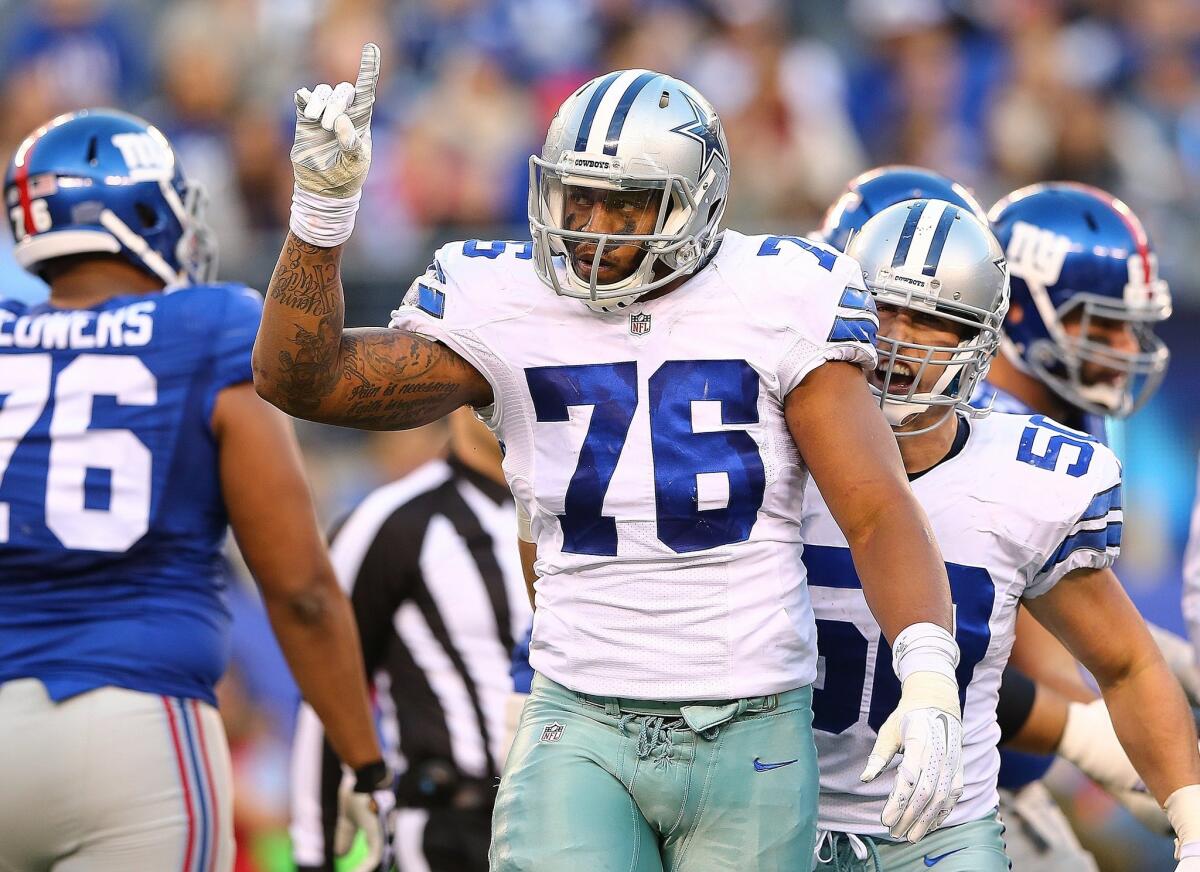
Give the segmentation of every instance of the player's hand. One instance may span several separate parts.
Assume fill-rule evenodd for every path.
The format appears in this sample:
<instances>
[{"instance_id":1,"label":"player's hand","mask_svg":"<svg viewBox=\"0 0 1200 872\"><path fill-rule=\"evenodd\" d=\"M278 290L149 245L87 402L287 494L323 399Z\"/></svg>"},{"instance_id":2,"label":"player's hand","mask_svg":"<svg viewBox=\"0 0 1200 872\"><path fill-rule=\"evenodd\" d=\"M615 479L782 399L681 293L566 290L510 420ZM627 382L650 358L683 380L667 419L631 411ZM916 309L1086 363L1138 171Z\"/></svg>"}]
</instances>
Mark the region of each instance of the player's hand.
<instances>
[{"instance_id":1,"label":"player's hand","mask_svg":"<svg viewBox=\"0 0 1200 872\"><path fill-rule=\"evenodd\" d=\"M1111 795L1151 831L1165 835L1172 835L1172 829L1165 811L1148 791L1118 739L1105 703L1101 698L1088 703L1071 702L1068 708L1065 728L1057 750L1059 755L1074 765Z\"/></svg>"},{"instance_id":2,"label":"player's hand","mask_svg":"<svg viewBox=\"0 0 1200 872\"><path fill-rule=\"evenodd\" d=\"M358 831L363 830L368 854L349 872L389 872L392 868L392 845L395 798L392 772L383 763L376 763L352 772L346 772L339 787L338 814L334 836L334 850L337 857L344 857L351 849Z\"/></svg>"},{"instance_id":3,"label":"player's hand","mask_svg":"<svg viewBox=\"0 0 1200 872\"><path fill-rule=\"evenodd\" d=\"M893 838L915 842L945 822L963 792L962 746L963 736L957 684L942 673L921 671L912 673L903 684L900 703L883 725L860 778L864 783L874 780L900 751L904 754L896 773L896 781L883 810L882 821Z\"/></svg>"},{"instance_id":4,"label":"player's hand","mask_svg":"<svg viewBox=\"0 0 1200 872\"><path fill-rule=\"evenodd\" d=\"M380 66L380 51L377 45L370 43L363 46L356 84L343 82L334 87L321 83L312 89L302 88L295 93L296 131L291 155L297 187L309 193L326 197L347 198L356 195L363 186L371 160L371 141L370 124Z\"/></svg>"},{"instance_id":5,"label":"player's hand","mask_svg":"<svg viewBox=\"0 0 1200 872\"><path fill-rule=\"evenodd\" d=\"M1156 644L1173 674L1182 686L1189 703L1193 707L1200 707L1200 669L1197 664L1195 651L1186 639L1162 627L1146 623Z\"/></svg>"}]
</instances>

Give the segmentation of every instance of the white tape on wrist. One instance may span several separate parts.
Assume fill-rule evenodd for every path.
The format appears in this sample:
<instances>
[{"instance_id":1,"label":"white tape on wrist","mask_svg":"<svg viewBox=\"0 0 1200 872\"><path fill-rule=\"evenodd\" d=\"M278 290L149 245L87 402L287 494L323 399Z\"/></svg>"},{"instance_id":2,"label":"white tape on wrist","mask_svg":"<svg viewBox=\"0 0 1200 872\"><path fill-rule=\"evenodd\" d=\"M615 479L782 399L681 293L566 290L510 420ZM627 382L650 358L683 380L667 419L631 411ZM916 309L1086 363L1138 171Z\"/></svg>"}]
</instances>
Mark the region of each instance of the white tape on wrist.
<instances>
[{"instance_id":1,"label":"white tape on wrist","mask_svg":"<svg viewBox=\"0 0 1200 872\"><path fill-rule=\"evenodd\" d=\"M1189 850L1200 850L1200 784L1194 784L1177 789L1167 799L1164 807L1181 846L1180 851ZM1191 855L1182 853L1179 858Z\"/></svg>"},{"instance_id":2,"label":"white tape on wrist","mask_svg":"<svg viewBox=\"0 0 1200 872\"><path fill-rule=\"evenodd\" d=\"M298 187L294 187L290 221L290 231L304 241L319 247L332 247L343 244L352 234L361 197L361 191L345 198L328 197L305 191Z\"/></svg>"},{"instance_id":3,"label":"white tape on wrist","mask_svg":"<svg viewBox=\"0 0 1200 872\"><path fill-rule=\"evenodd\" d=\"M894 671L902 683L914 672L935 672L946 676L956 682L955 671L959 661L960 653L957 643L951 634L941 626L926 622L911 624L900 632L892 646Z\"/></svg>"}]
</instances>

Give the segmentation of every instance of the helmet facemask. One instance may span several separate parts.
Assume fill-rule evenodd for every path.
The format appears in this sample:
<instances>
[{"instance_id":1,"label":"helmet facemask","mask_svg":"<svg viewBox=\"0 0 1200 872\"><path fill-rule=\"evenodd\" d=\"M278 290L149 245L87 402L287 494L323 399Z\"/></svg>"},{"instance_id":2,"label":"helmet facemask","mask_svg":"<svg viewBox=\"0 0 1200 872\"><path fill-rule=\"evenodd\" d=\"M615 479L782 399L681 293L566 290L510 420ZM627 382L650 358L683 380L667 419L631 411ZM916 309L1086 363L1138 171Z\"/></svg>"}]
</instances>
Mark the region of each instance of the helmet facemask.
<instances>
[{"instance_id":1,"label":"helmet facemask","mask_svg":"<svg viewBox=\"0 0 1200 872\"><path fill-rule=\"evenodd\" d=\"M1053 309L1044 290L1027 281L1031 294L1050 335L1047 339L1034 340L1026 351L1025 360L1030 372L1071 405L1097 415L1125 418L1140 409L1158 389L1165 375L1171 354L1165 344L1154 332L1154 325L1171 315L1170 295L1165 281L1156 278L1146 293L1126 293L1126 298L1148 299L1144 305L1134 305L1102 295L1083 292L1074 294L1057 310ZM1096 322L1121 325L1129 330L1137 346L1137 351L1122 350L1094 337ZM1116 375L1110 380L1089 379L1089 368L1093 373L1097 366Z\"/></svg>"},{"instance_id":2,"label":"helmet facemask","mask_svg":"<svg viewBox=\"0 0 1200 872\"><path fill-rule=\"evenodd\" d=\"M574 165L571 157L554 165L534 155L530 160L530 187L529 220L535 244L535 264L539 277L561 295L581 299L594 308L606 311L627 306L643 295L695 270L707 249L704 240L714 237L723 211L723 202L710 207L710 216L699 234L692 231L696 214L715 175L711 174L695 189L685 177L656 168L650 161L632 161L624 171L599 172ZM629 223L611 222L618 232L600 232L586 229L591 204L598 201L613 217L632 206ZM622 274L606 277L604 271L630 255L618 250L633 246L642 252ZM652 214L654 222L647 224L644 219Z\"/></svg>"},{"instance_id":3,"label":"helmet facemask","mask_svg":"<svg viewBox=\"0 0 1200 872\"><path fill-rule=\"evenodd\" d=\"M889 422L899 437L918 435L936 429L955 408L977 418L986 412L971 408L969 401L979 383L986 375L1000 342L1000 328L1004 313L986 310L950 299L940 294L938 279L925 279L931 292L925 292L907 283L904 276L885 267L874 279L868 278L867 285L881 311L881 326L877 338L879 362L869 384ZM947 331L963 336L959 343L942 345L898 340L884 333L884 314L889 308L938 318ZM944 414L919 429L903 429L933 407L944 409ZM928 385L927 376L932 368L942 368L934 384Z\"/></svg>"}]
</instances>

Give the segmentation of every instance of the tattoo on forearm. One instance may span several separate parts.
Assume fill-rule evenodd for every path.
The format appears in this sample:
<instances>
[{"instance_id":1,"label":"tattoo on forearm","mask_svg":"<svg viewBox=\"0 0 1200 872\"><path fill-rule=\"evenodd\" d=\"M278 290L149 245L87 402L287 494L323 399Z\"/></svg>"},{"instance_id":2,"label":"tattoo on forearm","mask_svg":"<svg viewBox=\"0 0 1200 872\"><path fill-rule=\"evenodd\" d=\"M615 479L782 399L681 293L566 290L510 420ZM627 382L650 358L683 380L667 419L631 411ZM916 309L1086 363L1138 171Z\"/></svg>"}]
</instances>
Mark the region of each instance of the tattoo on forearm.
<instances>
[{"instance_id":1,"label":"tattoo on forearm","mask_svg":"<svg viewBox=\"0 0 1200 872\"><path fill-rule=\"evenodd\" d=\"M272 338L271 347L277 352L273 367L264 359L257 375L271 385L280 405L296 416L367 428L405 428L425 423L450 410L466 385L478 384L479 374L457 354L439 343L417 336L389 329L342 330L343 306L337 251L315 247L289 236L268 288L268 298L288 311L283 315L268 312L262 332Z\"/></svg>"},{"instance_id":2,"label":"tattoo on forearm","mask_svg":"<svg viewBox=\"0 0 1200 872\"><path fill-rule=\"evenodd\" d=\"M271 299L302 314L324 317L341 311L341 292L338 274L338 258L328 249L321 249L290 236L267 289Z\"/></svg>"}]
</instances>

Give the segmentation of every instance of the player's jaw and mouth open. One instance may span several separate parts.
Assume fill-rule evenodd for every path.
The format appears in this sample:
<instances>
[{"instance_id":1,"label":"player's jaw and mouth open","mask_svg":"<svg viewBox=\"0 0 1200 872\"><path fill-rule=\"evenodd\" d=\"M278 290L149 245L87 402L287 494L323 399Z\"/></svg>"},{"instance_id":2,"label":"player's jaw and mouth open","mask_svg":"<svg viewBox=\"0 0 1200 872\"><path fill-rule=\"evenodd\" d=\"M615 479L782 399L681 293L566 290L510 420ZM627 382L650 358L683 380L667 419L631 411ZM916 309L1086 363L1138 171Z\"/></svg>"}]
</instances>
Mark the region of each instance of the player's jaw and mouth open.
<instances>
[{"instance_id":1,"label":"player's jaw and mouth open","mask_svg":"<svg viewBox=\"0 0 1200 872\"><path fill-rule=\"evenodd\" d=\"M966 325L936 314L880 302L878 306L879 326L877 342L879 361L875 369L868 374L868 382L880 395L883 406L892 405L902 417L902 424L892 420L893 430L899 438L901 452L910 473L919 471L939 461L949 449L957 429L953 412L955 406L948 396L945 403L928 405L916 402L914 398L940 394L939 383L962 343L973 335L973 331ZM903 417L905 408L913 413Z\"/></svg>"}]
</instances>

